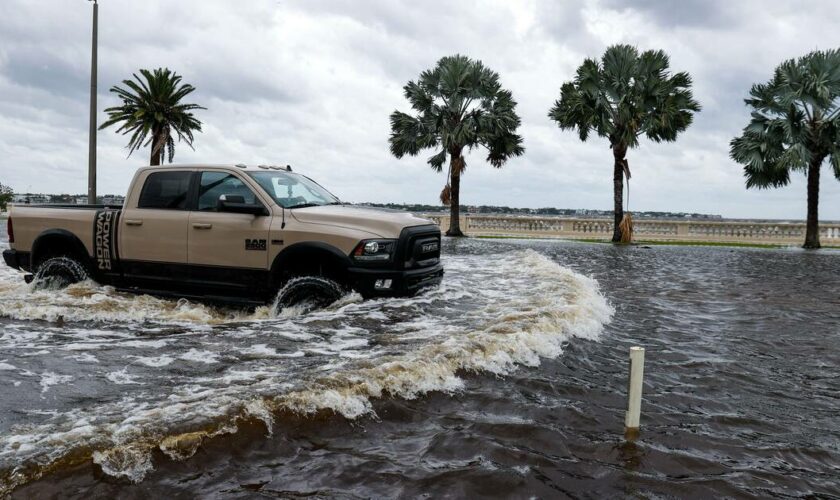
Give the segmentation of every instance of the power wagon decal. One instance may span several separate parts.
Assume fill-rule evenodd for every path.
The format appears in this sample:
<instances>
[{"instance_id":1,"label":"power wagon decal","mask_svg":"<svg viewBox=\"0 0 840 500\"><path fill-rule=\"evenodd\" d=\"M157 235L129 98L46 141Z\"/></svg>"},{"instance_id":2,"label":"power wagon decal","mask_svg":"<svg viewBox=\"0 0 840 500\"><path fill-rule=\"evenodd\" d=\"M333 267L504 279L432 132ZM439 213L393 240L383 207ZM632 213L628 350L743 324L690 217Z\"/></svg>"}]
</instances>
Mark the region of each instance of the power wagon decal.
<instances>
[{"instance_id":1,"label":"power wagon decal","mask_svg":"<svg viewBox=\"0 0 840 500\"><path fill-rule=\"evenodd\" d=\"M103 209L105 210L98 210L94 218L94 257L96 264L98 270L108 273L117 272L116 265L118 260L117 247L117 232L120 210Z\"/></svg>"}]
</instances>

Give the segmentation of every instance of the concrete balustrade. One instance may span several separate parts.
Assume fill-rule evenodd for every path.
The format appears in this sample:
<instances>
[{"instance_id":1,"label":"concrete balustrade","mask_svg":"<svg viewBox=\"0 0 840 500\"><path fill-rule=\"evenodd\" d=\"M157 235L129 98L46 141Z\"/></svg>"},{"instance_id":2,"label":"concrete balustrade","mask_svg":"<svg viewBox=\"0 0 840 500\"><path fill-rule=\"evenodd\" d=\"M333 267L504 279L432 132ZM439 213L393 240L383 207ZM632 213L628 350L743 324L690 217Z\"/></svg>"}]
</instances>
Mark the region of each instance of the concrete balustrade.
<instances>
[{"instance_id":1,"label":"concrete balustrade","mask_svg":"<svg viewBox=\"0 0 840 500\"><path fill-rule=\"evenodd\" d=\"M805 222L755 222L634 219L634 235L637 240L773 244L787 244L802 245L805 237ZM465 234L473 236L511 236L574 239L609 239L613 233L612 220L556 217L524 216L461 215L461 229ZM820 241L824 246L840 246L840 222L820 222ZM445 231L449 226L450 216L437 214L420 214L426 218L431 219ZM9 213L0 213L0 220L6 219Z\"/></svg>"},{"instance_id":2,"label":"concrete balustrade","mask_svg":"<svg viewBox=\"0 0 840 500\"><path fill-rule=\"evenodd\" d=\"M715 242L730 243L801 244L805 236L805 222L756 222L634 219L635 238L639 240ZM461 217L461 229L465 234L475 236L499 236L550 237L572 239L607 239L611 237L613 230L612 220L556 217L467 215ZM820 222L820 237L823 245L840 246L840 222ZM450 216L435 214L422 215L434 221L445 231L449 224Z\"/></svg>"}]
</instances>

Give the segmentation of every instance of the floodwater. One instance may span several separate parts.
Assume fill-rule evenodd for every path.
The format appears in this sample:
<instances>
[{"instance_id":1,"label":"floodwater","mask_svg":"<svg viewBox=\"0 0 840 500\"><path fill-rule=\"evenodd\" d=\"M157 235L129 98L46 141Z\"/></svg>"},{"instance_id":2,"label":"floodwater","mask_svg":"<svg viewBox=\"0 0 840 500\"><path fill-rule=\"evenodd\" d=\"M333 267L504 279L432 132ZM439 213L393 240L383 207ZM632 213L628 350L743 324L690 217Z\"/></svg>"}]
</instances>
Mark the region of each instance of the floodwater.
<instances>
[{"instance_id":1,"label":"floodwater","mask_svg":"<svg viewBox=\"0 0 840 500\"><path fill-rule=\"evenodd\" d=\"M444 240L444 285L414 298L362 301L352 294L322 312L273 316L268 308L245 312L124 294L86 282L62 291L32 291L15 271L0 268L0 496L31 497L332 497L508 497L512 498L726 496L745 497L840 496L840 252L683 247L618 247L550 241ZM623 441L628 349L635 344L647 349L641 435L634 444Z\"/></svg>"}]
</instances>

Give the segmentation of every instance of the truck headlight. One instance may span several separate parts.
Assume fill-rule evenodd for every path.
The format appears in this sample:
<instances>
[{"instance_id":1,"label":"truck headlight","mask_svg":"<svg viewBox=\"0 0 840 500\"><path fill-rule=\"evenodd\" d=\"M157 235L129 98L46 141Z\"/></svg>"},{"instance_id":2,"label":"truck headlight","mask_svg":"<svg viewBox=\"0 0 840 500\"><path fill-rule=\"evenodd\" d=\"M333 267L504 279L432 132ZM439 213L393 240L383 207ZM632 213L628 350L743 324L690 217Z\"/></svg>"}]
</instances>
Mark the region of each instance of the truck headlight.
<instances>
[{"instance_id":1,"label":"truck headlight","mask_svg":"<svg viewBox=\"0 0 840 500\"><path fill-rule=\"evenodd\" d=\"M353 258L358 261L377 261L382 262L391 260L396 244L396 240L364 240L358 244L352 254Z\"/></svg>"}]
</instances>

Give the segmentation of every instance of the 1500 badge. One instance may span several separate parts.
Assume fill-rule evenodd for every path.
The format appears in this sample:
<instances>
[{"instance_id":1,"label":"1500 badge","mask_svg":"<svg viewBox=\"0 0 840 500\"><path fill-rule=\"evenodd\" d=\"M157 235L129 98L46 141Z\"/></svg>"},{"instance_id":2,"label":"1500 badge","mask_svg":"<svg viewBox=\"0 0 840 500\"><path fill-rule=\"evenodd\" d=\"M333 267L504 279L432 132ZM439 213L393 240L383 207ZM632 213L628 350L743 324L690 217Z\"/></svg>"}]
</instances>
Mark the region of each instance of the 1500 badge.
<instances>
[{"instance_id":1,"label":"1500 badge","mask_svg":"<svg viewBox=\"0 0 840 500\"><path fill-rule=\"evenodd\" d=\"M266 239L245 239L245 249L248 250L261 251L265 251L267 248Z\"/></svg>"}]
</instances>

